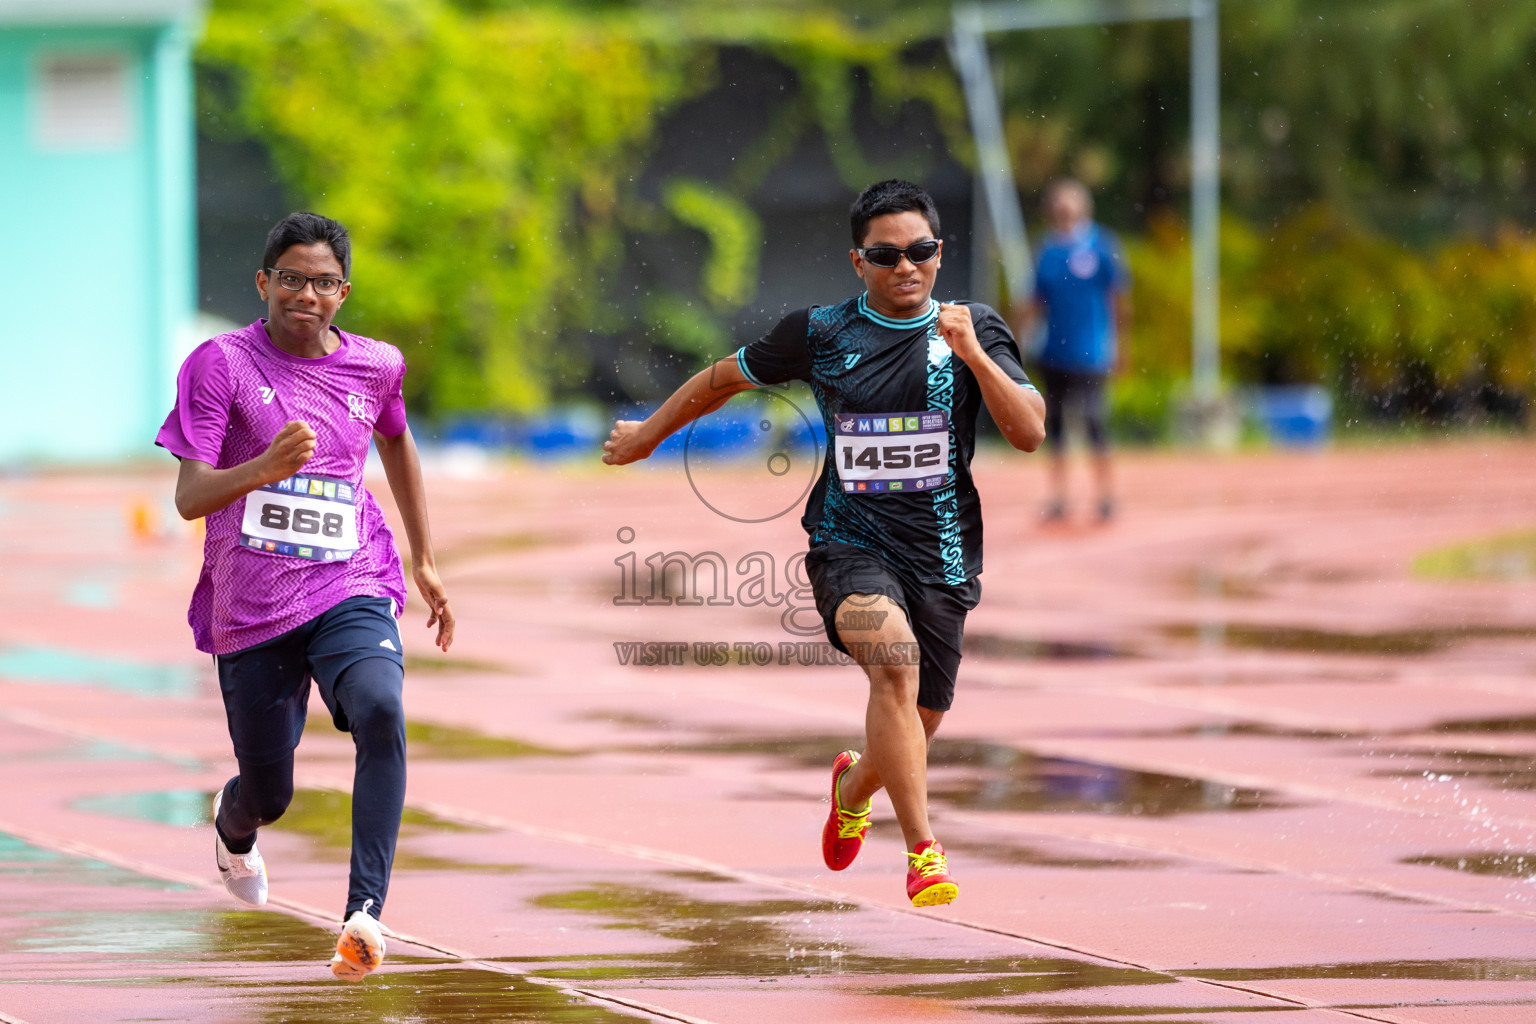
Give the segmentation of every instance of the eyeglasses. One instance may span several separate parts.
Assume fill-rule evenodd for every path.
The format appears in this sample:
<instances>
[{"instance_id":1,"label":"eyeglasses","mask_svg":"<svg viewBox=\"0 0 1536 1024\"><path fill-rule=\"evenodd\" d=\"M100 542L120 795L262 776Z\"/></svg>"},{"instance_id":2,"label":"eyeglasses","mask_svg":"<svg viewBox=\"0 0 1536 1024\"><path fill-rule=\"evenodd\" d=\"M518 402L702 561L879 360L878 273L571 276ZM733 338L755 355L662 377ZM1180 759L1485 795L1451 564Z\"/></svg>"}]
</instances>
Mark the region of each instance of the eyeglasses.
<instances>
[{"instance_id":1,"label":"eyeglasses","mask_svg":"<svg viewBox=\"0 0 1536 1024\"><path fill-rule=\"evenodd\" d=\"M263 268L268 274L272 275L280 286L287 290L298 292L304 289L306 282L312 283L315 293L321 296L327 296L337 294L345 281L332 276L310 276L295 271L272 268Z\"/></svg>"},{"instance_id":2,"label":"eyeglasses","mask_svg":"<svg viewBox=\"0 0 1536 1024\"><path fill-rule=\"evenodd\" d=\"M904 255L913 265L921 265L933 259L939 253L941 242L935 239L927 239L902 248L893 246L875 246L856 250L866 261L875 266L888 269L897 267Z\"/></svg>"}]
</instances>

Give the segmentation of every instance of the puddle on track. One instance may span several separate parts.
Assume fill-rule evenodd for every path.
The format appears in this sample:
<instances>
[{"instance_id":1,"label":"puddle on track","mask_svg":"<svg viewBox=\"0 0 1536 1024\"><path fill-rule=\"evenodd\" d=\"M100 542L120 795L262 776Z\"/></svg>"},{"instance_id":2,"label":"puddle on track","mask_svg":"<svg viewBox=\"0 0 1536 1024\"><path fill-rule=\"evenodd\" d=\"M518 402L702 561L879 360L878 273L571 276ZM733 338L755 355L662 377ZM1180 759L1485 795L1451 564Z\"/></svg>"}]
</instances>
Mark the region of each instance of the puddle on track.
<instances>
[{"instance_id":1,"label":"puddle on track","mask_svg":"<svg viewBox=\"0 0 1536 1024\"><path fill-rule=\"evenodd\" d=\"M527 675L525 671L504 664L434 655L415 655L407 653L403 658L405 673L490 673L519 675Z\"/></svg>"},{"instance_id":2,"label":"puddle on track","mask_svg":"<svg viewBox=\"0 0 1536 1024\"><path fill-rule=\"evenodd\" d=\"M408 758L439 759L481 759L547 756L569 756L570 752L552 749L512 739L495 736L466 728L416 721L406 721L406 738L408 746Z\"/></svg>"},{"instance_id":3,"label":"puddle on track","mask_svg":"<svg viewBox=\"0 0 1536 1024\"><path fill-rule=\"evenodd\" d=\"M1475 751L1445 750L1440 751L1398 750L1377 752L1376 756L1402 761L1402 766L1373 770L1370 775L1380 778L1418 779L1427 783L1457 785L1465 780L1478 788L1500 791L1536 791L1536 756Z\"/></svg>"},{"instance_id":4,"label":"puddle on track","mask_svg":"<svg viewBox=\"0 0 1536 1024\"><path fill-rule=\"evenodd\" d=\"M31 879L51 883L138 887L167 891L184 891L186 886L145 876L93 858L55 852L6 833L0 833L0 877L11 877L22 884Z\"/></svg>"},{"instance_id":5,"label":"puddle on track","mask_svg":"<svg viewBox=\"0 0 1536 1024\"><path fill-rule=\"evenodd\" d=\"M405 726L408 759L455 760L570 756L573 752L544 747L512 738L497 736L468 728L408 719ZM336 729L330 715L323 713L309 713L305 722L304 736L340 737L348 734Z\"/></svg>"},{"instance_id":6,"label":"puddle on track","mask_svg":"<svg viewBox=\"0 0 1536 1024\"><path fill-rule=\"evenodd\" d=\"M1366 633L1339 632L1302 627L1217 622L1204 624L1181 624L1164 627L1163 633L1176 641L1198 641L1203 649L1224 647L1298 653L1388 656L1420 656L1441 651L1461 643L1476 640L1521 639L1536 637L1536 626L1460 626Z\"/></svg>"},{"instance_id":7,"label":"puddle on track","mask_svg":"<svg viewBox=\"0 0 1536 1024\"><path fill-rule=\"evenodd\" d=\"M405 971L390 971L387 960L385 968L359 985L345 985L327 977L313 981L230 986L237 992L248 987L257 1003L258 1012L249 1018L250 1024L335 1024L339 1021L364 1021L391 1024L481 1024L485 1022L548 1022L552 1024L635 1024L636 1016L617 1013L553 987L529 981L526 977L483 969L449 966L426 967Z\"/></svg>"},{"instance_id":8,"label":"puddle on track","mask_svg":"<svg viewBox=\"0 0 1536 1024\"><path fill-rule=\"evenodd\" d=\"M136 961L146 960L188 963L298 962L327 960L336 941L333 933L284 913L264 911L213 911L197 909L171 909L122 913L101 910L86 915L73 910L59 913L37 912L26 915L29 922L39 922L14 942L18 952L109 956L115 960Z\"/></svg>"},{"instance_id":9,"label":"puddle on track","mask_svg":"<svg viewBox=\"0 0 1536 1024\"><path fill-rule=\"evenodd\" d=\"M179 827L207 826L211 823L212 792L199 790L164 791L111 794L80 798L70 803L73 809ZM351 795L339 791L299 788L282 819L266 828L302 833L325 846L350 847ZM407 806L402 817L401 837L428 832L483 832L487 829L447 820Z\"/></svg>"},{"instance_id":10,"label":"puddle on track","mask_svg":"<svg viewBox=\"0 0 1536 1024\"><path fill-rule=\"evenodd\" d=\"M818 975L860 975L952 978L965 975L978 992L907 992L899 993L967 999L1024 992L1170 983L1172 978L1155 972L1063 958L998 957L967 959L880 956L857 951L844 943L816 937L813 932L847 925L841 918L880 913L828 900L786 898L745 900L709 899L661 888L603 884L581 889L547 894L532 899L537 906L598 915L612 920L606 927L643 930L686 945L673 952L640 956L585 958L583 962L537 971L541 975L581 983L616 980L745 977L767 980L776 977Z\"/></svg>"},{"instance_id":11,"label":"puddle on track","mask_svg":"<svg viewBox=\"0 0 1536 1024\"><path fill-rule=\"evenodd\" d=\"M1126 769L1101 763L1040 757L1013 750L1013 761L992 762L960 780L947 773L930 771L929 798L965 809L1022 812L1123 814L1156 817L1201 812L1270 809L1295 805L1267 792L1205 780Z\"/></svg>"},{"instance_id":12,"label":"puddle on track","mask_svg":"<svg viewBox=\"0 0 1536 1024\"><path fill-rule=\"evenodd\" d=\"M1536 733L1536 715L1523 717L1453 720L1440 723L1428 731L1440 733Z\"/></svg>"},{"instance_id":13,"label":"puddle on track","mask_svg":"<svg viewBox=\"0 0 1536 1024\"><path fill-rule=\"evenodd\" d=\"M349 793L331 790L299 789L284 817L268 828L300 833L315 841L319 847L344 859L349 855L351 842L352 799ZM402 814L400 834L401 841L427 833L474 833L490 831L484 828L451 821L407 806Z\"/></svg>"},{"instance_id":14,"label":"puddle on track","mask_svg":"<svg viewBox=\"0 0 1536 1024\"><path fill-rule=\"evenodd\" d=\"M83 857L57 853L0 832L0 876L22 875L1 912L11 923L0 934L0 954L27 958L9 963L0 984L28 984L35 976L30 965L52 980L59 970L45 958L67 958L70 982L124 988L209 985L208 998L219 1019L264 1024L331 1024L339 1020L363 1020L401 1024L465 1024L482 1021L543 1021L615 1024L633 1020L513 974L458 966L451 961L392 951L383 970L357 987L334 980L326 964L334 948L335 933L282 912L145 906L138 899L132 912L112 909L110 892L129 887L185 892L186 888ZM106 895L89 897L90 909L60 904L61 896L81 885L106 887ZM251 965L286 965L295 968L289 976L250 981Z\"/></svg>"},{"instance_id":15,"label":"puddle on track","mask_svg":"<svg viewBox=\"0 0 1536 1024\"><path fill-rule=\"evenodd\" d=\"M612 724L624 728L652 731L673 731L676 727L676 723L664 718L635 712L595 710L580 713L572 716L572 720Z\"/></svg>"},{"instance_id":16,"label":"puddle on track","mask_svg":"<svg viewBox=\"0 0 1536 1024\"><path fill-rule=\"evenodd\" d=\"M169 986L197 991L196 1012L246 1024L333 1024L337 1021L364 1020L386 1024L467 1024L486 1021L544 1021L574 1024L621 1024L634 1020L517 974L460 966L452 961L392 951L383 969L360 985L348 985L332 979L327 964L336 940L333 932L278 911L216 910L182 907L158 908L133 899L133 911L113 910L111 894L127 887L182 891L186 888L83 857L57 853L0 832L0 876L20 875L0 913L9 923L0 934L0 956L9 957L0 985L27 985L40 978L56 982L65 963L69 983L122 990L122 997L183 1015L194 1007L132 990ZM75 886L104 886L104 894L82 900ZM260 980L252 980L252 967L263 967Z\"/></svg>"},{"instance_id":17,"label":"puddle on track","mask_svg":"<svg viewBox=\"0 0 1536 1024\"><path fill-rule=\"evenodd\" d=\"M1425 855L1403 858L1398 862L1403 864L1433 866L1478 875L1511 878L1527 878L1536 877L1536 853L1528 851L1511 851L1495 852L1478 851L1447 855Z\"/></svg>"},{"instance_id":18,"label":"puddle on track","mask_svg":"<svg viewBox=\"0 0 1536 1024\"><path fill-rule=\"evenodd\" d=\"M1154 816L1220 811L1241 811L1295 807L1296 803L1263 790L1231 786L1213 781L1127 769L1102 763L1041 757L1007 745L935 737L929 752L929 796L934 801L968 809L1027 812L1124 814ZM667 749L683 753L714 753L773 756L801 766L821 768L830 765L833 752L861 745L858 736L794 737L781 738L746 738L715 743L675 745Z\"/></svg>"},{"instance_id":19,"label":"puddle on track","mask_svg":"<svg viewBox=\"0 0 1536 1024\"><path fill-rule=\"evenodd\" d=\"M37 924L12 945L15 953L71 957L76 981L135 988L208 984L214 988L208 1002L222 1011L218 1018L257 1024L321 1024L358 1020L393 1024L467 1024L486 1021L545 1021L575 1024L617 1024L634 1020L519 975L455 965L446 961L391 953L383 969L359 985L348 985L331 978L327 963L336 939L332 932L279 912L175 910L117 914L109 912L29 915ZM284 966L294 967L288 976L249 981L249 965ZM95 962L106 961L110 974L93 978ZM235 976L221 975L221 969L232 965L243 969ZM218 1006L225 999L236 1005Z\"/></svg>"},{"instance_id":20,"label":"puddle on track","mask_svg":"<svg viewBox=\"0 0 1536 1024\"><path fill-rule=\"evenodd\" d=\"M193 772L201 772L205 766L200 760L188 757L171 756L109 740L64 739L58 746L24 752L0 751L0 763L53 762L79 763L84 762L152 762L171 765Z\"/></svg>"},{"instance_id":21,"label":"puddle on track","mask_svg":"<svg viewBox=\"0 0 1536 1024\"><path fill-rule=\"evenodd\" d=\"M143 697L185 699L195 696L199 689L199 671L192 666L180 664L145 664L55 648L26 646L0 649L0 677L27 683L95 685Z\"/></svg>"},{"instance_id":22,"label":"puddle on track","mask_svg":"<svg viewBox=\"0 0 1536 1024\"><path fill-rule=\"evenodd\" d=\"M1169 972L1175 976L1234 982L1257 982L1277 980L1366 980L1381 979L1443 981L1529 981L1536 976L1536 960L1512 959L1447 959L1407 961L1369 961L1259 968L1206 969Z\"/></svg>"},{"instance_id":23,"label":"puddle on track","mask_svg":"<svg viewBox=\"0 0 1536 1024\"><path fill-rule=\"evenodd\" d=\"M1528 530L1485 537L1428 550L1417 555L1411 563L1412 572L1418 577L1448 580L1486 580L1504 582L1526 581L1536 575L1536 532Z\"/></svg>"},{"instance_id":24,"label":"puddle on track","mask_svg":"<svg viewBox=\"0 0 1536 1024\"><path fill-rule=\"evenodd\" d=\"M146 821L177 827L205 827L210 825L212 793L199 790L173 790L99 795L77 799L69 806L85 812ZM336 791L300 789L283 818L267 828L304 834L316 842L319 860L348 860L351 841L351 795ZM401 844L396 853L394 868L403 871L462 871L492 873L513 873L527 869L524 864L480 862L414 852L408 846L410 839L433 833L474 833L488 830L443 819L408 806L402 815Z\"/></svg>"},{"instance_id":25,"label":"puddle on track","mask_svg":"<svg viewBox=\"0 0 1536 1024\"><path fill-rule=\"evenodd\" d=\"M1160 858L1132 856L1116 857L1078 855L1064 852L1053 852L1041 846L1002 838L982 840L959 838L946 838L944 843L946 850L999 863L1040 868L1056 868L1082 870L1166 870L1176 866L1174 861Z\"/></svg>"},{"instance_id":26,"label":"puddle on track","mask_svg":"<svg viewBox=\"0 0 1536 1024\"><path fill-rule=\"evenodd\" d=\"M963 636L962 651L964 655L983 659L1035 661L1040 660L1097 660L1135 657L1133 653L1119 646L1105 642L1036 639L981 632L968 632Z\"/></svg>"}]
</instances>

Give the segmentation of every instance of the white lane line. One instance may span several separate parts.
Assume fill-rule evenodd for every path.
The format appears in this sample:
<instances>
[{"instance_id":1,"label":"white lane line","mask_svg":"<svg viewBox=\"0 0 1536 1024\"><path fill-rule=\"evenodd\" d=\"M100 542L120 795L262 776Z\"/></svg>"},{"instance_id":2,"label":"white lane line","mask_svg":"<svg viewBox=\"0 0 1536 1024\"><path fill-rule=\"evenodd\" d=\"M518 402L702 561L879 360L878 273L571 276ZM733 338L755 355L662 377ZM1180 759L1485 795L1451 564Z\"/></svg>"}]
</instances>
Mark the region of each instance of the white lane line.
<instances>
[{"instance_id":1,"label":"white lane line","mask_svg":"<svg viewBox=\"0 0 1536 1024\"><path fill-rule=\"evenodd\" d=\"M1217 856L1207 851L1130 834L1107 831L1094 823L1077 831L1068 827L1053 830L970 812L946 810L942 819L981 826L987 829L1047 839L1067 839L1113 846L1145 853L1156 853L1219 866L1238 868L1322 883L1329 886L1376 895L1385 895L1472 913L1493 913L1513 917L1536 918L1536 907L1522 909L1500 904L1476 901L1382 883L1366 878L1331 874L1292 866L1279 862L1239 856Z\"/></svg>"},{"instance_id":2,"label":"white lane line","mask_svg":"<svg viewBox=\"0 0 1536 1024\"><path fill-rule=\"evenodd\" d=\"M741 882L795 892L847 904L888 911L1067 952L1086 958L1217 989L1240 992L1290 1006L1337 1014L1356 1019L1395 1024L1392 1018L1375 1017L1358 1010L1335 1007L1303 997L1284 995L1241 984L1179 974L1101 952L944 915L904 905L889 904L808 883L797 882L683 854L543 826L533 825L433 801L411 801L409 805L445 820L514 833L672 867L709 872ZM315 787L345 791L351 781L321 774L304 774L304 782Z\"/></svg>"},{"instance_id":3,"label":"white lane line","mask_svg":"<svg viewBox=\"0 0 1536 1024\"><path fill-rule=\"evenodd\" d=\"M109 850L73 840L66 840L0 820L0 831L38 847L107 863L142 876L206 891L222 891L222 885L200 876L194 876L153 863L119 855ZM490 971L514 977L580 997L588 1001L614 1005L635 1015L635 1011L686 1024L714 1024L710 1022L616 997L570 988L561 983L524 974L509 965L480 959L471 954L418 936L397 932L385 926L384 930L391 938L459 962L459 966ZM269 898L267 906L331 932L340 932L340 925L333 916L302 902L279 897ZM24 1024L28 1022L0 1011L0 1024Z\"/></svg>"},{"instance_id":4,"label":"white lane line","mask_svg":"<svg viewBox=\"0 0 1536 1024\"><path fill-rule=\"evenodd\" d=\"M924 919L1054 949L1124 967L1225 990L1241 992L1288 1005L1392 1024L1392 1019L1370 1016L1362 1011L1328 1006L1308 999L1277 994L1231 982L1174 974L1148 965L1069 944L913 908L852 895L809 883L798 882L673 852L541 826L532 825L432 801L410 801L411 805L441 818L511 832L664 865L714 873L748 883ZM0 820L0 829L39 846L97 859L152 877L210 891L221 888L210 880L119 855L101 848L71 840L60 840ZM515 970L421 937L385 929L394 938L476 967L521 977ZM296 901L273 897L268 904L331 931L339 931L339 924L321 910ZM299 773L305 785L349 793L352 780L316 773ZM606 1001L623 1004L617 997L604 997ZM666 1019L687 1021L691 1018L672 1016ZM657 1012L634 1005L633 1010ZM47 729L40 721L33 726Z\"/></svg>"}]
</instances>

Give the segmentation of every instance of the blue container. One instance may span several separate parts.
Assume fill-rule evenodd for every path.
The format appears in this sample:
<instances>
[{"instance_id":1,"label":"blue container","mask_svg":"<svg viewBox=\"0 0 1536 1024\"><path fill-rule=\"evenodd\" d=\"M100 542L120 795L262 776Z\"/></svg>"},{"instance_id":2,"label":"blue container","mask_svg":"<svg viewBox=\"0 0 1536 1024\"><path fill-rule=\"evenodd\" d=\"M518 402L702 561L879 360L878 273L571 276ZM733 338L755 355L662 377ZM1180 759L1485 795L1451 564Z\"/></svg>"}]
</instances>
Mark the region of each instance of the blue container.
<instances>
[{"instance_id":1,"label":"blue container","mask_svg":"<svg viewBox=\"0 0 1536 1024\"><path fill-rule=\"evenodd\" d=\"M736 414L723 411L717 411L696 421L685 431L687 447L690 453L747 454L762 446L767 436L760 426L761 416Z\"/></svg>"},{"instance_id":2,"label":"blue container","mask_svg":"<svg viewBox=\"0 0 1536 1024\"><path fill-rule=\"evenodd\" d=\"M1327 442L1330 436L1333 405L1331 394L1323 387L1315 385L1290 385L1261 388L1254 395L1254 411L1268 439L1274 444L1291 447L1319 446Z\"/></svg>"},{"instance_id":3,"label":"blue container","mask_svg":"<svg viewBox=\"0 0 1536 1024\"><path fill-rule=\"evenodd\" d=\"M735 454L751 454L764 446L771 436L761 428L762 417L755 414L725 410L720 410L704 416L668 437L653 453L652 458L682 458L685 453L729 456ZM615 419L644 419L654 411L652 405L622 408L616 415Z\"/></svg>"},{"instance_id":4,"label":"blue container","mask_svg":"<svg viewBox=\"0 0 1536 1024\"><path fill-rule=\"evenodd\" d=\"M511 426L507 421L489 417L462 417L446 421L443 426L440 441L445 444L466 444L489 449L508 448L512 443Z\"/></svg>"},{"instance_id":5,"label":"blue container","mask_svg":"<svg viewBox=\"0 0 1536 1024\"><path fill-rule=\"evenodd\" d=\"M600 454L602 441L607 437L608 425L592 411L580 408L570 408L553 411L520 424L513 438L515 446L538 459L558 459L584 455L595 456Z\"/></svg>"}]
</instances>

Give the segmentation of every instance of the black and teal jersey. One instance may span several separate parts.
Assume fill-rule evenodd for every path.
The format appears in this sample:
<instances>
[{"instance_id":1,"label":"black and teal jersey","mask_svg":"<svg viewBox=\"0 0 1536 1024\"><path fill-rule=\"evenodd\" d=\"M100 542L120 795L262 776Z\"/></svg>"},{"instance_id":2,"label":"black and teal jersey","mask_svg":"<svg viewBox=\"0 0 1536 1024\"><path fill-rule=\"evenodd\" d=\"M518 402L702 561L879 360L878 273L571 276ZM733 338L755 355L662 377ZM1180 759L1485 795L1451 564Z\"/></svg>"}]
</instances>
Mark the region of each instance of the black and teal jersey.
<instances>
[{"instance_id":1,"label":"black and teal jersey","mask_svg":"<svg viewBox=\"0 0 1536 1024\"><path fill-rule=\"evenodd\" d=\"M982 569L982 523L979 497L970 474L977 416L984 400L972 370L954 355L937 330L938 304L932 301L926 315L910 320L892 320L871 310L862 295L835 305L800 310L787 315L767 335L737 351L737 363L749 381L762 387L800 378L810 383L826 427L829 444L823 470L811 492L802 521L814 545L836 541L870 549L921 582L958 585L976 576ZM1000 316L986 305L967 302L982 349L1020 386L1031 388L1012 334Z\"/></svg>"}]
</instances>

